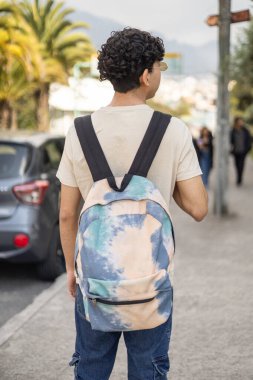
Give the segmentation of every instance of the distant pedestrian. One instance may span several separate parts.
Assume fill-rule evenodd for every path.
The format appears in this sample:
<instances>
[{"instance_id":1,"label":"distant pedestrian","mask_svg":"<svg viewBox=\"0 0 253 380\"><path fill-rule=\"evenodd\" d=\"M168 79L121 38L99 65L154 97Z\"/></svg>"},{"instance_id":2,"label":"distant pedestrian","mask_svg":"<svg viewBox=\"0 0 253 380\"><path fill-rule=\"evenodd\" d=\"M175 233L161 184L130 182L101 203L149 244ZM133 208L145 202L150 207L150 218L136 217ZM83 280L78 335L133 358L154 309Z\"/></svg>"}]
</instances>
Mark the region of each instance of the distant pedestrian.
<instances>
[{"instance_id":1,"label":"distant pedestrian","mask_svg":"<svg viewBox=\"0 0 253 380\"><path fill-rule=\"evenodd\" d=\"M193 145L195 149L198 159L199 163L200 161L200 150L198 146L197 138L193 137L192 140L193 141Z\"/></svg>"},{"instance_id":2,"label":"distant pedestrian","mask_svg":"<svg viewBox=\"0 0 253 380\"><path fill-rule=\"evenodd\" d=\"M237 185L240 186L243 181L243 174L245 162L245 158L251 149L251 137L249 132L245 125L243 118L238 116L234 118L234 122L231 133L231 144L232 148L231 152L234 156L234 160L236 172L237 179L236 180Z\"/></svg>"},{"instance_id":3,"label":"distant pedestrian","mask_svg":"<svg viewBox=\"0 0 253 380\"><path fill-rule=\"evenodd\" d=\"M201 128L201 129L199 138L197 139L198 153L199 160L201 169L203 174L202 178L204 183L205 187L208 187L209 174L213 166L213 137L211 131L205 126Z\"/></svg>"},{"instance_id":4,"label":"distant pedestrian","mask_svg":"<svg viewBox=\"0 0 253 380\"><path fill-rule=\"evenodd\" d=\"M90 116L75 118L75 128L71 128L67 136L64 151L57 175L62 183L60 217L61 240L66 261L68 288L69 292L76 300L76 347L70 365L75 366L75 380L108 380L112 371L120 338L123 333L128 355L128 380L166 380L169 369L168 353L172 324L173 296L172 276L174 247L174 236L169 211L169 203L173 196L179 207L199 222L207 213L207 194L200 176L201 172L190 132L183 122L176 118L155 111L146 104L146 100L154 96L160 84L161 73L166 67L163 42L160 38L138 29L126 28L111 35L99 52L98 65L101 80L109 80L116 91L109 105L96 111ZM79 220L79 205L82 197L85 202Z\"/></svg>"}]
</instances>

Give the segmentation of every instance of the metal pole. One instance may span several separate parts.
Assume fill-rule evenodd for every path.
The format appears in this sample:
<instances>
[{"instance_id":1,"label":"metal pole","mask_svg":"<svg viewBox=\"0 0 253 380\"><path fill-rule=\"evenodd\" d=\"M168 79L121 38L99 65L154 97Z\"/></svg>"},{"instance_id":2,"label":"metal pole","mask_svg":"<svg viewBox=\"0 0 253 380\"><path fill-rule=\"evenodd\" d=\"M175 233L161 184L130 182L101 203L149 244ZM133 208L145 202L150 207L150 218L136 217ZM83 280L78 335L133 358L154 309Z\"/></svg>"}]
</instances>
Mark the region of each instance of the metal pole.
<instances>
[{"instance_id":1,"label":"metal pole","mask_svg":"<svg viewBox=\"0 0 253 380\"><path fill-rule=\"evenodd\" d=\"M231 0L219 0L219 57L218 80L217 118L217 124L215 150L216 178L214 200L214 211L219 217L228 213L228 169L229 147L229 90L228 92L229 76L230 48L230 33L231 11Z\"/></svg>"}]
</instances>

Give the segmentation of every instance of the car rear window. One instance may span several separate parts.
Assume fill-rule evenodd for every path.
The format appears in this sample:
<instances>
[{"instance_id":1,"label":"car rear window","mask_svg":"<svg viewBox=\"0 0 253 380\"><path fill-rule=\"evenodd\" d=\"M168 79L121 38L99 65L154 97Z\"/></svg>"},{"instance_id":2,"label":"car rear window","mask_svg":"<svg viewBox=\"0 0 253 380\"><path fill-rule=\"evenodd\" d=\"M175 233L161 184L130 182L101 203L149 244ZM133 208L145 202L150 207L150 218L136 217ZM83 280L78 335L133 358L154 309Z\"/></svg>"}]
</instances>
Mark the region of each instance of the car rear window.
<instances>
[{"instance_id":1,"label":"car rear window","mask_svg":"<svg viewBox=\"0 0 253 380\"><path fill-rule=\"evenodd\" d=\"M0 179L11 178L22 176L26 172L28 165L29 161L30 151L29 147L21 144L5 143L0 142Z\"/></svg>"}]
</instances>

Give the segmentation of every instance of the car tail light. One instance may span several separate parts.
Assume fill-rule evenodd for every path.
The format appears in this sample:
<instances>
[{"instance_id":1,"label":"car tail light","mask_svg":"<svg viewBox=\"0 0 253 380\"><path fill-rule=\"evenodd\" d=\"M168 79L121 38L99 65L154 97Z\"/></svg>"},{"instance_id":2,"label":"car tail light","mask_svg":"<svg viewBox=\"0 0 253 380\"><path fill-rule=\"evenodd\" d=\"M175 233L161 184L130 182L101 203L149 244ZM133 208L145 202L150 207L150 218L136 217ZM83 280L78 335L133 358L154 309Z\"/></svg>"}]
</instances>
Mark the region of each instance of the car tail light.
<instances>
[{"instance_id":1,"label":"car tail light","mask_svg":"<svg viewBox=\"0 0 253 380\"><path fill-rule=\"evenodd\" d=\"M45 195L47 189L48 189L49 185L49 181L45 180L36 180L36 181L14 186L13 191L16 197L22 202L26 204L35 205L39 205L43 202Z\"/></svg>"},{"instance_id":2,"label":"car tail light","mask_svg":"<svg viewBox=\"0 0 253 380\"><path fill-rule=\"evenodd\" d=\"M14 238L13 240L14 244L17 248L22 248L26 247L29 243L29 236L28 236L24 234L17 234Z\"/></svg>"}]
</instances>

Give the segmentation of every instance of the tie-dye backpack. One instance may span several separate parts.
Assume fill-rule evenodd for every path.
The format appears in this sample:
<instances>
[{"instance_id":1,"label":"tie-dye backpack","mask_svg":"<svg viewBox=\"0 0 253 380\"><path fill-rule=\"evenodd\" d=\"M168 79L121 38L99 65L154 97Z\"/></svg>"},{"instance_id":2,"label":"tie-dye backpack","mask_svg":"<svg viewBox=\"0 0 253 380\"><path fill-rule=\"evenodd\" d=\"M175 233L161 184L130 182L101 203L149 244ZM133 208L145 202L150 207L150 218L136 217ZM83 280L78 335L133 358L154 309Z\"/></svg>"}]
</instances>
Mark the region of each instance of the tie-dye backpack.
<instances>
[{"instance_id":1,"label":"tie-dye backpack","mask_svg":"<svg viewBox=\"0 0 253 380\"><path fill-rule=\"evenodd\" d=\"M91 323L92 329L103 331L123 331L149 329L166 322L170 315L172 306L172 287L170 275L173 268L174 240L173 229L167 205L159 191L151 181L146 178L148 172L170 120L170 116L155 111L129 172L121 178L114 177L107 162L92 125L90 116L75 118L75 126L83 152L93 177L94 183L86 199L80 215L79 226L77 237L75 258L76 270L83 298L86 319Z\"/></svg>"}]
</instances>

